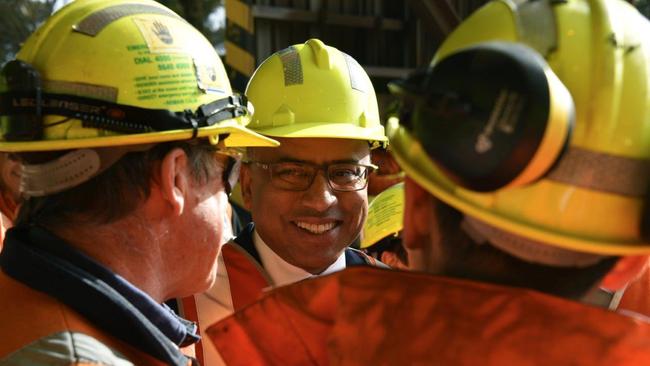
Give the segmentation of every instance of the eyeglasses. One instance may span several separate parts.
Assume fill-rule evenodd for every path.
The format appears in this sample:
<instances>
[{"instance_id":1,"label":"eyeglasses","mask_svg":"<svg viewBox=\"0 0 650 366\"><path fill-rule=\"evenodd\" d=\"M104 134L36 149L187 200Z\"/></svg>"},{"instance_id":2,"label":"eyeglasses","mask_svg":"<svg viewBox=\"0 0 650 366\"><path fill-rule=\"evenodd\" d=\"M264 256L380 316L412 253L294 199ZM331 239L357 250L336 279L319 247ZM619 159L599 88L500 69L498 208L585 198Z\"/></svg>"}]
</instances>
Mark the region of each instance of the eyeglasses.
<instances>
[{"instance_id":1,"label":"eyeglasses","mask_svg":"<svg viewBox=\"0 0 650 366\"><path fill-rule=\"evenodd\" d=\"M233 149L219 149L214 151L215 156L221 156L226 158L226 160L223 164L223 169L222 180L224 183L226 192L229 196L234 187L237 183L239 176L241 164L241 158L242 154L238 151Z\"/></svg>"},{"instance_id":2,"label":"eyeglasses","mask_svg":"<svg viewBox=\"0 0 650 366\"><path fill-rule=\"evenodd\" d=\"M267 163L256 161L248 161L245 163L254 164L270 172L271 183L277 188L294 191L303 191L308 189L312 184L318 171L324 171L329 185L334 191L358 191L367 187L369 174L372 170L379 168L371 164L347 163L337 163L320 165L302 162L283 162Z\"/></svg>"},{"instance_id":3,"label":"eyeglasses","mask_svg":"<svg viewBox=\"0 0 650 366\"><path fill-rule=\"evenodd\" d=\"M217 144L208 143L206 139L200 140L194 140L188 143L194 146L210 152L213 154L215 159L222 170L221 181L223 182L226 193L230 195L234 187L237 183L239 176L243 153L240 149L230 147L226 147L223 136L219 136Z\"/></svg>"}]
</instances>

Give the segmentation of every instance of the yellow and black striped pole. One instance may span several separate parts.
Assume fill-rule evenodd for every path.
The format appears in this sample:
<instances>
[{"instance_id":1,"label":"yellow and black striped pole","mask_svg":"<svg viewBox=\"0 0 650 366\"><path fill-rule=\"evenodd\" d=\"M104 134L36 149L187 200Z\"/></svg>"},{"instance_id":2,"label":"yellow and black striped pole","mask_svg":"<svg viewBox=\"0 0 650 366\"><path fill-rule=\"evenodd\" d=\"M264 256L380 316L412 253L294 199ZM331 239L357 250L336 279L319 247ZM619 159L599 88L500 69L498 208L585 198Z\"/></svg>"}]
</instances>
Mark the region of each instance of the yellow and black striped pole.
<instances>
[{"instance_id":1,"label":"yellow and black striped pole","mask_svg":"<svg viewBox=\"0 0 650 366\"><path fill-rule=\"evenodd\" d=\"M226 56L225 60L226 66L231 83L234 89L240 92L244 91L248 81L255 69L255 51L256 47L254 31L254 21L251 10L252 0L225 0L226 18L226 33L225 46Z\"/></svg>"}]
</instances>

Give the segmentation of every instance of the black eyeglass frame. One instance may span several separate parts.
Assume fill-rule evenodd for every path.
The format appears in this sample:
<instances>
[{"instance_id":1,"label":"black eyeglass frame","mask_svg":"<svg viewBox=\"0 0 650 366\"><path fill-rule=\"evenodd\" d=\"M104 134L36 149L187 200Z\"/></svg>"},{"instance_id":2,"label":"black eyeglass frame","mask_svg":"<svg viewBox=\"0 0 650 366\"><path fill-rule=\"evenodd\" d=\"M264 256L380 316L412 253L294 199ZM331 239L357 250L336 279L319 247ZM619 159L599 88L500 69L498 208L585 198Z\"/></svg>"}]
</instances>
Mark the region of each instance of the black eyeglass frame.
<instances>
[{"instance_id":1,"label":"black eyeglass frame","mask_svg":"<svg viewBox=\"0 0 650 366\"><path fill-rule=\"evenodd\" d=\"M368 185L370 173L379 167L371 163L365 164L353 162L340 162L324 164L316 164L307 162L295 161L261 162L263 161L246 160L241 163L248 164L255 164L268 172L272 183L274 183L273 166L278 166L281 164L292 164L315 168L314 173L310 175L310 178L304 186L290 188L289 186L275 186L278 188L293 191L304 191L311 187L319 171L323 171L329 187L333 190L339 192L353 192L365 189ZM363 186L347 189L341 189L340 186L336 187L330 176L330 168L334 166L341 166L343 165L352 165L356 167L360 167L365 169L362 175L365 181ZM286 183L290 185L295 185L294 183L283 180Z\"/></svg>"},{"instance_id":2,"label":"black eyeglass frame","mask_svg":"<svg viewBox=\"0 0 650 366\"><path fill-rule=\"evenodd\" d=\"M230 196L239 178L242 161L242 154L238 151L231 148L225 149L218 149L214 151L215 154L225 156L228 158L226 164L223 168L222 180L224 184L227 195Z\"/></svg>"},{"instance_id":3,"label":"black eyeglass frame","mask_svg":"<svg viewBox=\"0 0 650 366\"><path fill-rule=\"evenodd\" d=\"M198 140L180 141L206 150L215 155L223 156L227 158L225 161L220 161L219 163L222 169L221 179L223 183L227 195L230 196L238 181L242 162L243 152L240 148L226 147L224 141L227 137L227 135L219 135L219 143L215 145L209 143L205 140Z\"/></svg>"}]
</instances>

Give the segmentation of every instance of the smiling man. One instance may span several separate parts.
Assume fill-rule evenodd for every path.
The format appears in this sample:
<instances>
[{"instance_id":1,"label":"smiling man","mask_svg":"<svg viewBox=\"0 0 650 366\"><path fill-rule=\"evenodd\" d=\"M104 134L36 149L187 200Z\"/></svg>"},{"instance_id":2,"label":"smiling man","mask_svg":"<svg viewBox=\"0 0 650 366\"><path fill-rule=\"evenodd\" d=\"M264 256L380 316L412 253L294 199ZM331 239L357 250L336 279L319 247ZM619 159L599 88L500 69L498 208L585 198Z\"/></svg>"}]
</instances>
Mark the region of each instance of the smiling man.
<instances>
[{"instance_id":1,"label":"smiling man","mask_svg":"<svg viewBox=\"0 0 650 366\"><path fill-rule=\"evenodd\" d=\"M245 228L241 234L223 248L217 281L210 291L197 297L200 325L209 325L258 298L264 288L289 284L314 276L327 274L355 265L371 265L379 263L362 253L348 247L358 238L367 215L367 189L368 177L373 168L370 158L371 149L387 143L383 127L380 123L374 89L366 73L353 58L313 38L304 44L292 46L269 57L256 71L245 92L255 108L251 129L280 141L280 148L249 148L241 174L241 185L245 205L251 210L254 223ZM207 364L217 364L219 359L211 344L204 347Z\"/></svg>"},{"instance_id":2,"label":"smiling man","mask_svg":"<svg viewBox=\"0 0 650 366\"><path fill-rule=\"evenodd\" d=\"M274 265L265 267L275 285L287 284L309 276L344 268L347 260L342 253L359 235L367 215L367 175L371 168L368 143L360 140L329 138L277 138L281 143L280 151L262 148L250 149L248 168L244 169L242 184L246 205L250 207L256 224L253 238L260 243L259 254L262 262ZM358 252L350 250L351 260L364 259Z\"/></svg>"},{"instance_id":3,"label":"smiling man","mask_svg":"<svg viewBox=\"0 0 650 366\"><path fill-rule=\"evenodd\" d=\"M358 268L272 290L256 303L206 330L228 364L306 365L650 365L650 324L647 317L617 308L617 294L598 289L603 279L620 292L646 265L650 250L649 223L650 135L639 132L649 130L650 38L638 35L650 33L650 22L625 1L522 1L498 0L489 2L462 22L440 46L429 68L388 86L401 103L386 124L393 154L405 173L403 244L407 250L410 268L420 273ZM621 51L620 45L635 45ZM607 38L616 35L616 44Z\"/></svg>"}]
</instances>

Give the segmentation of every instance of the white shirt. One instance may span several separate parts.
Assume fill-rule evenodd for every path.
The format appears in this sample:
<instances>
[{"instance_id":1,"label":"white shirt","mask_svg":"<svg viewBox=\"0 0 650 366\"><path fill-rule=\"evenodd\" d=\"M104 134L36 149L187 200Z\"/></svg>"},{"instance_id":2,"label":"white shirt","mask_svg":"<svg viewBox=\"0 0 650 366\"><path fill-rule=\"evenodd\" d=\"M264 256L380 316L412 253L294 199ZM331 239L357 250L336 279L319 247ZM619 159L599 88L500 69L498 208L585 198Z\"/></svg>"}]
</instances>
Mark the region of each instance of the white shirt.
<instances>
[{"instance_id":1,"label":"white shirt","mask_svg":"<svg viewBox=\"0 0 650 366\"><path fill-rule=\"evenodd\" d=\"M213 286L204 293L195 295L199 322L203 343L204 362L210 366L223 366L224 362L204 331L207 327L233 313L233 304L231 296L229 279L222 254L219 252L217 278ZM253 237L253 243L260 256L261 264L271 279L274 287L285 285L303 280L315 276L308 272L285 261L269 248L254 230ZM336 261L318 276L325 275L345 269L346 265L345 256L345 250Z\"/></svg>"},{"instance_id":2,"label":"white shirt","mask_svg":"<svg viewBox=\"0 0 650 366\"><path fill-rule=\"evenodd\" d=\"M326 275L342 270L346 268L345 251L327 268L321 274L314 275L306 271L287 262L273 251L258 234L256 229L253 234L253 242L255 247L259 254L262 266L269 275L275 287L281 286L293 283L312 277Z\"/></svg>"}]
</instances>

